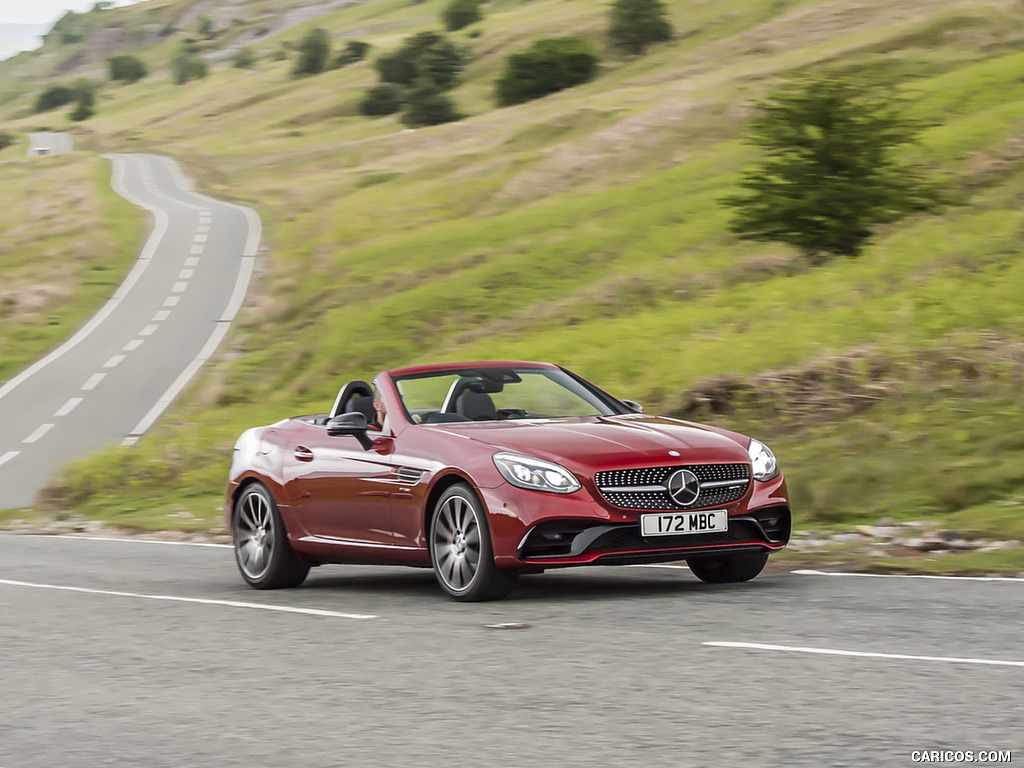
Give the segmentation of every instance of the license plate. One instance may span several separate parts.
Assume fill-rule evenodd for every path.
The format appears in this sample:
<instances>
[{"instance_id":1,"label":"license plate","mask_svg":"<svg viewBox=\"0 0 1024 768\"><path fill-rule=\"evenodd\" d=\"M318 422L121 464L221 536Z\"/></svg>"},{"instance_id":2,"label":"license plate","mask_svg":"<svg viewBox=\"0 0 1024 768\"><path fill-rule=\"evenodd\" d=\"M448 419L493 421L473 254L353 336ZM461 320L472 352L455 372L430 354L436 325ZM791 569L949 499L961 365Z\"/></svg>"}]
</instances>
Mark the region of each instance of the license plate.
<instances>
[{"instance_id":1,"label":"license plate","mask_svg":"<svg viewBox=\"0 0 1024 768\"><path fill-rule=\"evenodd\" d=\"M646 514L640 516L641 532L643 537L721 532L728 530L728 515L726 510L712 510L700 512L687 512Z\"/></svg>"}]
</instances>

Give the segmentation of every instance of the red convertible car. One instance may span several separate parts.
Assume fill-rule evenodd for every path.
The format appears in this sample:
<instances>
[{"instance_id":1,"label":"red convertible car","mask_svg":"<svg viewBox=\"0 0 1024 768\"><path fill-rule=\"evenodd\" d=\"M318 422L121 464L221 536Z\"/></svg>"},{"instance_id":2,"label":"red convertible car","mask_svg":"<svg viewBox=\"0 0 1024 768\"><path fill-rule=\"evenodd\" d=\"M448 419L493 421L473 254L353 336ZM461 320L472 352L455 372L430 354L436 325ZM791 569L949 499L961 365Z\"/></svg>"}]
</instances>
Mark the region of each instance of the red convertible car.
<instances>
[{"instance_id":1,"label":"red convertible car","mask_svg":"<svg viewBox=\"0 0 1024 768\"><path fill-rule=\"evenodd\" d=\"M770 553L782 549L790 538L791 518L786 486L772 451L759 441L715 427L644 414L637 403L619 400L560 366L531 362L480 362L409 367L381 373L372 384L356 380L342 387L330 413L297 417L243 432L235 446L224 510L242 577L256 589L295 587L303 582L311 566L327 563L365 563L432 567L442 589L454 599L468 601L500 598L509 592L518 574L568 566L652 563L685 560L694 574L706 582L739 582L759 575Z\"/></svg>"}]
</instances>

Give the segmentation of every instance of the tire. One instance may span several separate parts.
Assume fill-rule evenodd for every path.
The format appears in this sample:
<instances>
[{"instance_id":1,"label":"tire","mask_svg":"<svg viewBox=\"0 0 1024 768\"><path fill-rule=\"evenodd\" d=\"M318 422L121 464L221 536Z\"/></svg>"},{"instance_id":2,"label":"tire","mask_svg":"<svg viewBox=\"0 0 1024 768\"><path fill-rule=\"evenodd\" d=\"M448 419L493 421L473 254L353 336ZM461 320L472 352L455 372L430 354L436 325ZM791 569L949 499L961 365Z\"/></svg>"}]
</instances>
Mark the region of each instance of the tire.
<instances>
[{"instance_id":1,"label":"tire","mask_svg":"<svg viewBox=\"0 0 1024 768\"><path fill-rule=\"evenodd\" d=\"M708 583L731 583L747 581L752 579L761 573L769 557L769 553L756 553L754 554L741 554L694 558L686 561L691 571L702 581Z\"/></svg>"},{"instance_id":2,"label":"tire","mask_svg":"<svg viewBox=\"0 0 1024 768\"><path fill-rule=\"evenodd\" d=\"M468 485L460 483L448 488L438 500L432 513L429 534L430 557L439 586L456 601L472 602L492 600L505 597L515 584L517 573L499 570L495 565L486 515L476 495Z\"/></svg>"},{"instance_id":3,"label":"tire","mask_svg":"<svg viewBox=\"0 0 1024 768\"><path fill-rule=\"evenodd\" d=\"M232 535L236 562L244 580L252 587L258 589L292 588L301 585L307 576L310 566L295 555L288 540L286 531L276 504L267 488L259 483L253 483L245 488L235 503L232 521Z\"/></svg>"}]
</instances>

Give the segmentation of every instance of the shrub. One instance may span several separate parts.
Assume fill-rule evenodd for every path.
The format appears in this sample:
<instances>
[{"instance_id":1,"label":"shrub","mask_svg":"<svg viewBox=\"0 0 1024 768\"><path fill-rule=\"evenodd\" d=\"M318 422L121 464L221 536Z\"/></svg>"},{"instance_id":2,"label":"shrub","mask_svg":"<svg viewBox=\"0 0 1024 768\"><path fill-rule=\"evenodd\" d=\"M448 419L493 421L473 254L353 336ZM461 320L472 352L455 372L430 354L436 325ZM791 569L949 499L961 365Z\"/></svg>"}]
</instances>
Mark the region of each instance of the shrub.
<instances>
[{"instance_id":1,"label":"shrub","mask_svg":"<svg viewBox=\"0 0 1024 768\"><path fill-rule=\"evenodd\" d=\"M395 84L385 83L376 86L367 91L360 104L360 110L363 115L374 117L389 115L400 111L402 104L401 91Z\"/></svg>"},{"instance_id":2,"label":"shrub","mask_svg":"<svg viewBox=\"0 0 1024 768\"><path fill-rule=\"evenodd\" d=\"M83 101L79 101L74 109L70 114L71 120L78 122L83 121L91 117L95 114L94 108L89 104Z\"/></svg>"},{"instance_id":3,"label":"shrub","mask_svg":"<svg viewBox=\"0 0 1024 768\"><path fill-rule=\"evenodd\" d=\"M58 108L66 105L74 101L75 95L72 89L66 86L58 85L54 85L41 92L35 101L34 111L38 113Z\"/></svg>"},{"instance_id":4,"label":"shrub","mask_svg":"<svg viewBox=\"0 0 1024 768\"><path fill-rule=\"evenodd\" d=\"M398 50L378 58L376 64L381 80L409 87L418 80L430 80L441 90L447 90L454 87L465 67L466 62L464 53L453 43L441 34L434 32L422 32L407 39Z\"/></svg>"},{"instance_id":5,"label":"shrub","mask_svg":"<svg viewBox=\"0 0 1024 768\"><path fill-rule=\"evenodd\" d=\"M827 74L791 80L770 98L757 105L759 114L751 121L750 141L766 153L761 163L743 174L741 186L745 193L722 201L737 210L732 229L746 239L783 242L798 247L812 263L821 263L831 256L858 256L877 226L897 220L913 212L934 208L943 201L937 187L913 167L895 160L894 150L915 140L920 126L907 116L905 105L889 92L839 76Z\"/></svg>"},{"instance_id":6,"label":"shrub","mask_svg":"<svg viewBox=\"0 0 1024 768\"><path fill-rule=\"evenodd\" d=\"M642 54L650 44L669 40L672 36L672 28L667 18L664 4L659 0L615 0L611 9L611 22L609 30L609 37L613 46L630 54L637 55Z\"/></svg>"},{"instance_id":7,"label":"shrub","mask_svg":"<svg viewBox=\"0 0 1024 768\"><path fill-rule=\"evenodd\" d=\"M0 130L0 151L13 144L16 142L16 135L6 130Z\"/></svg>"},{"instance_id":8,"label":"shrub","mask_svg":"<svg viewBox=\"0 0 1024 768\"><path fill-rule=\"evenodd\" d=\"M144 63L136 57L129 55L118 55L108 59L109 75L111 80L132 83L136 82L147 75L147 69Z\"/></svg>"},{"instance_id":9,"label":"shrub","mask_svg":"<svg viewBox=\"0 0 1024 768\"><path fill-rule=\"evenodd\" d=\"M509 56L504 74L496 83L496 96L499 107L520 103L589 81L593 78L597 70L598 59L584 40L572 37L537 40L525 51Z\"/></svg>"},{"instance_id":10,"label":"shrub","mask_svg":"<svg viewBox=\"0 0 1024 768\"><path fill-rule=\"evenodd\" d=\"M237 68L244 69L250 69L255 65L256 59L255 55L251 49L247 47L241 47L236 53L232 64Z\"/></svg>"},{"instance_id":11,"label":"shrub","mask_svg":"<svg viewBox=\"0 0 1024 768\"><path fill-rule=\"evenodd\" d=\"M343 67L349 64L364 60L371 47L370 44L362 41L348 41L345 46L339 53L335 61L335 67Z\"/></svg>"},{"instance_id":12,"label":"shrub","mask_svg":"<svg viewBox=\"0 0 1024 768\"><path fill-rule=\"evenodd\" d=\"M447 31L456 31L479 21L482 17L480 0L451 0L442 13L442 19Z\"/></svg>"},{"instance_id":13,"label":"shrub","mask_svg":"<svg viewBox=\"0 0 1024 768\"><path fill-rule=\"evenodd\" d=\"M462 117L457 112L451 99L445 95L437 84L427 78L417 82L409 92L406 99L406 111L402 118L403 123L413 127L420 127L440 124L458 120Z\"/></svg>"},{"instance_id":14,"label":"shrub","mask_svg":"<svg viewBox=\"0 0 1024 768\"><path fill-rule=\"evenodd\" d=\"M182 47L174 57L171 62L172 81L176 84L181 85L191 80L205 78L208 73L206 64L202 57Z\"/></svg>"},{"instance_id":15,"label":"shrub","mask_svg":"<svg viewBox=\"0 0 1024 768\"><path fill-rule=\"evenodd\" d=\"M297 76L317 74L322 73L326 69L330 54L331 44L330 35L325 29L315 28L306 33L298 43L297 48L299 54L293 69L293 75Z\"/></svg>"}]
</instances>

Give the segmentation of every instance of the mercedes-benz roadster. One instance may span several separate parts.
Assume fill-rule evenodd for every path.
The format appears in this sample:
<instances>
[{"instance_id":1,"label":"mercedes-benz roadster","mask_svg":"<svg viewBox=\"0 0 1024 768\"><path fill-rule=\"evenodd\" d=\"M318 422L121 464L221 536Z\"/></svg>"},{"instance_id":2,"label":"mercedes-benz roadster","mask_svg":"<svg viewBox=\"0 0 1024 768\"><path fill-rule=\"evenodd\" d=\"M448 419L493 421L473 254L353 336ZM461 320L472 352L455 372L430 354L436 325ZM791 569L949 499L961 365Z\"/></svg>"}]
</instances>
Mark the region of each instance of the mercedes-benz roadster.
<instances>
[{"instance_id":1,"label":"mercedes-benz roadster","mask_svg":"<svg viewBox=\"0 0 1024 768\"><path fill-rule=\"evenodd\" d=\"M481 362L410 367L383 372L371 384L352 380L341 389L329 413L296 417L244 432L235 445L224 509L241 575L253 588L298 587L312 566L328 563L364 563L432 567L441 588L455 600L471 601L501 598L511 589L518 574L568 566L638 564L684 560L703 582L740 582L760 574L770 553L784 548L790 537L791 517L785 481L770 448L755 439L714 427L644 414L638 404L616 398L560 366L530 362Z\"/></svg>"}]
</instances>

